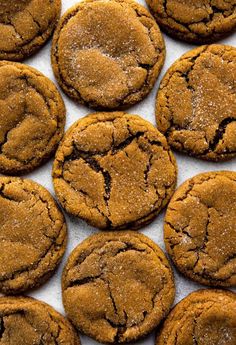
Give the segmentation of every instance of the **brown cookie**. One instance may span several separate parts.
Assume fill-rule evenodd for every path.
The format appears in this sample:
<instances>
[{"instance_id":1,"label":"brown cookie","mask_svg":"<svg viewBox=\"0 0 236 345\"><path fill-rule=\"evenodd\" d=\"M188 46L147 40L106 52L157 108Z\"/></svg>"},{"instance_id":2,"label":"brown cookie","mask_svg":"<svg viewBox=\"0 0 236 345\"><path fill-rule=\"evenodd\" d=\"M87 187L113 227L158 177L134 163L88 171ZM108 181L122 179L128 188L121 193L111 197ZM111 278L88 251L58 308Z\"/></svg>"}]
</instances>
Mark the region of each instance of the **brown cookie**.
<instances>
[{"instance_id":1,"label":"brown cookie","mask_svg":"<svg viewBox=\"0 0 236 345\"><path fill-rule=\"evenodd\" d=\"M120 112L96 113L83 118L74 124L67 132L56 154L53 170L53 178L56 194L61 204L68 212L85 220L92 225L101 229L116 229L129 228L136 229L150 222L168 202L175 189L177 169L174 157L167 144L165 137L151 124L138 116L130 115Z\"/></svg>"},{"instance_id":2,"label":"brown cookie","mask_svg":"<svg viewBox=\"0 0 236 345\"><path fill-rule=\"evenodd\" d=\"M236 153L236 48L222 45L210 45L197 48L185 54L170 67L163 79L157 96L156 111L156 117L158 129L165 134L170 145L177 150L202 159L216 161L226 160L235 157Z\"/></svg>"},{"instance_id":3,"label":"brown cookie","mask_svg":"<svg viewBox=\"0 0 236 345\"><path fill-rule=\"evenodd\" d=\"M53 198L47 190L33 181L9 177L0 177L0 283L0 291L9 294L15 294L40 285L50 277L60 262L65 251L66 241L66 224L63 215L58 208Z\"/></svg>"},{"instance_id":4,"label":"brown cookie","mask_svg":"<svg viewBox=\"0 0 236 345\"><path fill-rule=\"evenodd\" d=\"M14 62L0 61L0 161L0 172L6 174L17 175L31 171L46 161L55 151L59 142L63 135L65 122L65 110L64 103L58 91L53 83L38 71L28 66Z\"/></svg>"},{"instance_id":5,"label":"brown cookie","mask_svg":"<svg viewBox=\"0 0 236 345\"><path fill-rule=\"evenodd\" d=\"M188 180L177 190L169 203L165 219L164 233L166 248L177 267L182 273L191 279L206 285L221 286L236 286L236 172L223 171L221 172L211 172L200 174Z\"/></svg>"},{"instance_id":6,"label":"brown cookie","mask_svg":"<svg viewBox=\"0 0 236 345\"><path fill-rule=\"evenodd\" d=\"M217 40L225 36L236 29L236 0L153 0L145 0L161 28L169 34L182 40L195 43L209 43Z\"/></svg>"},{"instance_id":7,"label":"brown cookie","mask_svg":"<svg viewBox=\"0 0 236 345\"><path fill-rule=\"evenodd\" d=\"M28 345L80 345L79 337L68 321L60 314L47 304L28 297L0 297L0 340L1 344Z\"/></svg>"},{"instance_id":8,"label":"brown cookie","mask_svg":"<svg viewBox=\"0 0 236 345\"><path fill-rule=\"evenodd\" d=\"M153 242L144 235L130 231L124 232L105 232L94 235L85 240L72 252L64 269L62 280L63 300L64 306L68 316L74 325L86 334L100 342L109 343L123 343L129 341L134 341L152 331L167 314L173 302L175 293L174 280L170 266L162 250Z\"/></svg>"},{"instance_id":9,"label":"brown cookie","mask_svg":"<svg viewBox=\"0 0 236 345\"><path fill-rule=\"evenodd\" d=\"M168 316L159 334L157 334L156 345L192 345L196 344L203 345L236 345L236 294L232 292L223 290L211 290L199 290L190 294L179 303L174 308Z\"/></svg>"},{"instance_id":10,"label":"brown cookie","mask_svg":"<svg viewBox=\"0 0 236 345\"><path fill-rule=\"evenodd\" d=\"M163 65L165 56L165 47L161 32L154 19L144 7L131 0L105 0L93 1L84 1L71 8L62 18L54 35L52 51L52 64L55 75L64 92L82 104L101 109L113 109L132 105L143 99L152 89Z\"/></svg>"},{"instance_id":11,"label":"brown cookie","mask_svg":"<svg viewBox=\"0 0 236 345\"><path fill-rule=\"evenodd\" d=\"M61 0L0 0L0 60L9 60L18 61L22 60L36 52L47 40L51 35L60 16L61 8Z\"/></svg>"}]
</instances>

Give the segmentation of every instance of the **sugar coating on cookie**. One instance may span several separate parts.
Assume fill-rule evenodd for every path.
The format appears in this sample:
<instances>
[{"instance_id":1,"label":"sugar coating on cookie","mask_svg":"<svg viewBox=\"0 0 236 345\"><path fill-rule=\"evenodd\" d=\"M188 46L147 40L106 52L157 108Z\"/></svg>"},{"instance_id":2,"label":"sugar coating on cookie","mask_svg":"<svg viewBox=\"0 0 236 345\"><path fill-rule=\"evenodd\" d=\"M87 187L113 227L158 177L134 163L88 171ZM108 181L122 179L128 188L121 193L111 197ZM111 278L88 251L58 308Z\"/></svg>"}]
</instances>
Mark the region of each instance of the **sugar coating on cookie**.
<instances>
[{"instance_id":1,"label":"sugar coating on cookie","mask_svg":"<svg viewBox=\"0 0 236 345\"><path fill-rule=\"evenodd\" d=\"M202 46L186 53L170 67L163 79L157 94L156 113L157 128L166 136L169 143L174 149L202 159L215 161L226 160L235 156L236 150L236 86L235 82L236 78L236 48L223 45L211 45L207 46Z\"/></svg>"},{"instance_id":2,"label":"sugar coating on cookie","mask_svg":"<svg viewBox=\"0 0 236 345\"><path fill-rule=\"evenodd\" d=\"M150 92L163 65L165 56L165 47L161 33L154 19L144 7L131 0L100 0L98 1L84 1L71 8L62 18L54 35L52 51L52 64L55 75L61 87L67 94L81 103L92 107L113 109L134 104L142 99Z\"/></svg>"},{"instance_id":3,"label":"sugar coating on cookie","mask_svg":"<svg viewBox=\"0 0 236 345\"><path fill-rule=\"evenodd\" d=\"M123 232L105 232L94 235L85 240L72 252L64 269L62 280L63 302L68 317L76 327L86 334L100 342L109 343L123 343L129 341L134 341L152 331L167 314L173 302L175 293L174 278L169 263L161 249L152 241L144 235L130 231Z\"/></svg>"}]
</instances>

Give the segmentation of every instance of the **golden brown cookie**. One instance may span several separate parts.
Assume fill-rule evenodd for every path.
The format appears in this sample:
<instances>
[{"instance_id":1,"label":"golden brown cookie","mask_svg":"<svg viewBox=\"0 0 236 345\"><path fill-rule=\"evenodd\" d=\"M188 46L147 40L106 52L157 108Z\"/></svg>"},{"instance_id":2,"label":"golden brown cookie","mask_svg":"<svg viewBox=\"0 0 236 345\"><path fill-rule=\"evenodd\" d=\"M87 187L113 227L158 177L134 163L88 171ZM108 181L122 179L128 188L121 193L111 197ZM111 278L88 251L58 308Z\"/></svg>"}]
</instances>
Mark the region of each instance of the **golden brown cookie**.
<instances>
[{"instance_id":1,"label":"golden brown cookie","mask_svg":"<svg viewBox=\"0 0 236 345\"><path fill-rule=\"evenodd\" d=\"M182 40L195 43L209 43L217 40L225 36L236 29L236 0L155 0L146 0L147 3L150 9L161 28L169 34Z\"/></svg>"},{"instance_id":2,"label":"golden brown cookie","mask_svg":"<svg viewBox=\"0 0 236 345\"><path fill-rule=\"evenodd\" d=\"M220 172L211 172L200 174L188 180L177 189L168 206L165 218L164 233L166 248L178 269L185 275L191 279L206 285L221 286L236 286L236 172L224 171Z\"/></svg>"},{"instance_id":3,"label":"golden brown cookie","mask_svg":"<svg viewBox=\"0 0 236 345\"><path fill-rule=\"evenodd\" d=\"M67 345L80 345L79 337L68 321L60 314L47 304L28 297L0 297L0 343L6 345Z\"/></svg>"},{"instance_id":4,"label":"golden brown cookie","mask_svg":"<svg viewBox=\"0 0 236 345\"><path fill-rule=\"evenodd\" d=\"M130 231L123 232L105 232L94 235L84 241L72 252L64 269L62 280L63 302L67 315L74 325L84 333L100 342L109 343L123 343L129 341L134 341L152 331L167 314L173 302L175 293L174 278L169 263L161 249L152 241L144 235Z\"/></svg>"},{"instance_id":5,"label":"golden brown cookie","mask_svg":"<svg viewBox=\"0 0 236 345\"><path fill-rule=\"evenodd\" d=\"M161 32L154 19L144 7L131 0L102 0L96 1L92 0L79 3L68 11L62 18L54 35L52 51L52 64L55 75L64 92L79 102L95 108L113 109L134 104L141 100L151 91L163 65L165 56L165 47Z\"/></svg>"},{"instance_id":6,"label":"golden brown cookie","mask_svg":"<svg viewBox=\"0 0 236 345\"><path fill-rule=\"evenodd\" d=\"M236 345L236 294L232 292L223 290L199 290L190 294L175 306L165 321L161 331L157 334L156 345L232 345Z\"/></svg>"},{"instance_id":7,"label":"golden brown cookie","mask_svg":"<svg viewBox=\"0 0 236 345\"><path fill-rule=\"evenodd\" d=\"M101 229L116 229L129 228L136 229L150 222L168 202L175 189L177 169L174 157L167 144L165 137L151 124L138 116L130 115L120 112L96 113L83 118L74 124L67 132L56 154L53 170L53 178L55 190L60 203L68 212L85 220L92 225Z\"/></svg>"},{"instance_id":8,"label":"golden brown cookie","mask_svg":"<svg viewBox=\"0 0 236 345\"><path fill-rule=\"evenodd\" d=\"M47 40L51 35L56 25L60 15L61 9L61 0L0 0L0 60L9 60L18 61L22 60L36 52Z\"/></svg>"},{"instance_id":9,"label":"golden brown cookie","mask_svg":"<svg viewBox=\"0 0 236 345\"><path fill-rule=\"evenodd\" d=\"M39 72L31 67L14 62L0 61L0 161L0 172L6 174L17 175L31 171L46 161L55 151L59 142L63 135L65 122L65 110L64 103L55 85L47 78Z\"/></svg>"},{"instance_id":10,"label":"golden brown cookie","mask_svg":"<svg viewBox=\"0 0 236 345\"><path fill-rule=\"evenodd\" d=\"M45 188L30 180L8 177L0 177L0 283L0 291L9 294L15 294L40 285L50 277L60 262L65 251L66 241L66 225L64 217L50 194Z\"/></svg>"},{"instance_id":11,"label":"golden brown cookie","mask_svg":"<svg viewBox=\"0 0 236 345\"><path fill-rule=\"evenodd\" d=\"M158 129L165 134L170 145L177 150L202 159L216 161L226 160L236 156L236 151L236 48L222 45L210 45L197 48L185 54L170 67L163 79L157 96L156 111L156 117Z\"/></svg>"}]
</instances>

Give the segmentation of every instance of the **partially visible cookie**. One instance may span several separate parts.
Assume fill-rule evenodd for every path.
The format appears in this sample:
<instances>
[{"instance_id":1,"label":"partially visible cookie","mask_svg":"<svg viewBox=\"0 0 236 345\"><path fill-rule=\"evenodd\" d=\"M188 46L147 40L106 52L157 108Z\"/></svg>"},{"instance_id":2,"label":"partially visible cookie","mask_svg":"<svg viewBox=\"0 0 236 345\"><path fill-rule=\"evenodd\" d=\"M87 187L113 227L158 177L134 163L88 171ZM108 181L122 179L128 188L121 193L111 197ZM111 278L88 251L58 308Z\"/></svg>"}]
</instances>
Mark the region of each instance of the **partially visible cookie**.
<instances>
[{"instance_id":1,"label":"partially visible cookie","mask_svg":"<svg viewBox=\"0 0 236 345\"><path fill-rule=\"evenodd\" d=\"M50 306L47 304L28 297L0 297L0 326L1 344L28 345L80 345L80 339L76 332L68 321L60 314Z\"/></svg>"},{"instance_id":2,"label":"partially visible cookie","mask_svg":"<svg viewBox=\"0 0 236 345\"><path fill-rule=\"evenodd\" d=\"M177 189L168 206L165 218L164 233L166 248L178 269L185 275L191 279L206 285L221 286L236 286L236 172L224 171L220 172L210 172L200 174L188 180Z\"/></svg>"},{"instance_id":3,"label":"partially visible cookie","mask_svg":"<svg viewBox=\"0 0 236 345\"><path fill-rule=\"evenodd\" d=\"M0 172L5 174L16 175L22 174L31 171L46 161L55 151L59 142L63 135L65 122L65 109L63 100L54 84L45 76L33 68L19 63L4 61L0 61L0 161Z\"/></svg>"},{"instance_id":4,"label":"partially visible cookie","mask_svg":"<svg viewBox=\"0 0 236 345\"><path fill-rule=\"evenodd\" d=\"M37 51L47 40L51 35L56 25L60 15L61 9L61 0L0 0L0 60L8 60L19 61L28 57Z\"/></svg>"},{"instance_id":5,"label":"partially visible cookie","mask_svg":"<svg viewBox=\"0 0 236 345\"><path fill-rule=\"evenodd\" d=\"M61 20L53 38L52 55L52 64L55 75L64 92L79 102L95 108L104 109L112 109L129 106L141 100L151 91L163 65L165 56L165 47L161 32L154 19L144 7L131 0L103 0L95 1L82 1L68 10Z\"/></svg>"},{"instance_id":6,"label":"partially visible cookie","mask_svg":"<svg viewBox=\"0 0 236 345\"><path fill-rule=\"evenodd\" d=\"M210 43L223 37L236 29L236 0L231 0L227 1L223 0L176 0L145 0L150 8L150 9L161 28L169 34L182 40L199 44L204 43Z\"/></svg>"},{"instance_id":7,"label":"partially visible cookie","mask_svg":"<svg viewBox=\"0 0 236 345\"><path fill-rule=\"evenodd\" d=\"M33 181L16 178L0 177L0 279L0 292L8 294L16 294L34 287L40 285L50 277L60 262L65 251L66 241L67 236L65 219L49 192L44 188Z\"/></svg>"},{"instance_id":8,"label":"partially visible cookie","mask_svg":"<svg viewBox=\"0 0 236 345\"><path fill-rule=\"evenodd\" d=\"M202 159L216 161L226 160L235 157L236 153L236 48L223 45L211 45L199 47L185 54L170 67L163 79L157 94L156 112L157 128L166 136L169 143L174 149Z\"/></svg>"},{"instance_id":9,"label":"partially visible cookie","mask_svg":"<svg viewBox=\"0 0 236 345\"><path fill-rule=\"evenodd\" d=\"M62 280L63 302L68 317L79 330L100 342L115 344L134 341L144 336L153 330L167 314L173 302L175 293L174 278L169 263L161 249L152 241L142 234L127 231L125 232L105 232L93 235L84 241L72 252L64 269Z\"/></svg>"}]
</instances>

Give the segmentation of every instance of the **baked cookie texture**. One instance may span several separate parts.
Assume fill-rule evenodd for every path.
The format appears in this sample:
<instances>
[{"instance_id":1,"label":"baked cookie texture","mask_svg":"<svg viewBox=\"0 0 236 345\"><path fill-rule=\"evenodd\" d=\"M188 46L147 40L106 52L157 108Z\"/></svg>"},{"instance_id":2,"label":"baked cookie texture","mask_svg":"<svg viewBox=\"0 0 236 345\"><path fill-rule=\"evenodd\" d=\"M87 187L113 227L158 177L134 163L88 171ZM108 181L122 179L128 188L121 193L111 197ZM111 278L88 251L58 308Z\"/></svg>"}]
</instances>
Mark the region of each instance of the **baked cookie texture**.
<instances>
[{"instance_id":1,"label":"baked cookie texture","mask_svg":"<svg viewBox=\"0 0 236 345\"><path fill-rule=\"evenodd\" d=\"M62 18L54 34L52 50L52 64L55 75L65 93L80 103L94 108L107 109L113 109L132 105L143 99L152 89L163 65L165 56L165 47L161 32L154 19L144 7L131 0L111 0L107 1L101 0L95 1L84 1L71 8Z\"/></svg>"},{"instance_id":2,"label":"baked cookie texture","mask_svg":"<svg viewBox=\"0 0 236 345\"><path fill-rule=\"evenodd\" d=\"M173 302L175 293L174 278L169 263L161 249L152 241L144 235L130 231L124 232L105 232L93 235L84 241L72 252L64 269L62 280L63 302L68 317L79 330L100 342L109 343L122 343L136 340L152 331L167 314Z\"/></svg>"},{"instance_id":3,"label":"baked cookie texture","mask_svg":"<svg viewBox=\"0 0 236 345\"><path fill-rule=\"evenodd\" d=\"M24 179L8 177L0 177L0 226L1 230L0 237L0 291L6 294L16 294L40 285L46 281L53 273L61 260L65 250L67 236L65 219L49 192L44 188L33 181Z\"/></svg>"},{"instance_id":4,"label":"baked cookie texture","mask_svg":"<svg viewBox=\"0 0 236 345\"><path fill-rule=\"evenodd\" d=\"M190 294L175 306L165 321L162 328L158 334L157 333L156 345L189 345L198 344L211 345L215 344L234 345L236 342L236 294L232 292L224 290L211 290L199 290Z\"/></svg>"},{"instance_id":5,"label":"baked cookie texture","mask_svg":"<svg viewBox=\"0 0 236 345\"><path fill-rule=\"evenodd\" d=\"M51 35L55 27L60 16L61 8L61 0L0 0L0 29L1 33L0 40L0 60L7 60L20 61L28 57L37 51L47 40Z\"/></svg>"},{"instance_id":6,"label":"baked cookie texture","mask_svg":"<svg viewBox=\"0 0 236 345\"><path fill-rule=\"evenodd\" d=\"M28 297L0 297L0 338L2 344L27 345L80 345L79 337L71 325L66 319L47 304Z\"/></svg>"},{"instance_id":7,"label":"baked cookie texture","mask_svg":"<svg viewBox=\"0 0 236 345\"><path fill-rule=\"evenodd\" d=\"M165 137L151 124L138 116L130 115L120 112L112 112L108 113L96 113L85 117L74 124L67 132L57 151L53 167L53 181L56 194L61 204L68 212L85 220L90 224L101 229L116 229L129 228L136 229L150 222L168 202L175 189L177 170L175 159L168 146Z\"/></svg>"},{"instance_id":8,"label":"baked cookie texture","mask_svg":"<svg viewBox=\"0 0 236 345\"><path fill-rule=\"evenodd\" d=\"M165 75L161 83L159 92L157 93L156 114L157 127L166 137L171 147L177 150L202 159L216 161L226 160L235 157L236 151L236 48L223 45L210 45L208 46L202 46L190 51L184 55L172 65Z\"/></svg>"},{"instance_id":9,"label":"baked cookie texture","mask_svg":"<svg viewBox=\"0 0 236 345\"><path fill-rule=\"evenodd\" d=\"M222 171L220 172L210 172L200 174L188 180L177 189L168 206L165 218L164 229L164 237L167 250L179 270L185 275L191 279L206 285L219 286L236 286L236 172Z\"/></svg>"},{"instance_id":10,"label":"baked cookie texture","mask_svg":"<svg viewBox=\"0 0 236 345\"><path fill-rule=\"evenodd\" d=\"M236 0L231 0L227 1L223 0L146 0L146 1L151 11L158 23L164 31L173 36L185 41L199 44L210 43L224 37L231 32L235 30L236 26Z\"/></svg>"},{"instance_id":11,"label":"baked cookie texture","mask_svg":"<svg viewBox=\"0 0 236 345\"><path fill-rule=\"evenodd\" d=\"M4 61L0 61L0 161L0 172L6 174L17 175L29 172L44 163L55 151L59 142L63 135L65 122L65 110L64 103L56 87L49 79L39 72L31 67L19 63Z\"/></svg>"}]
</instances>

